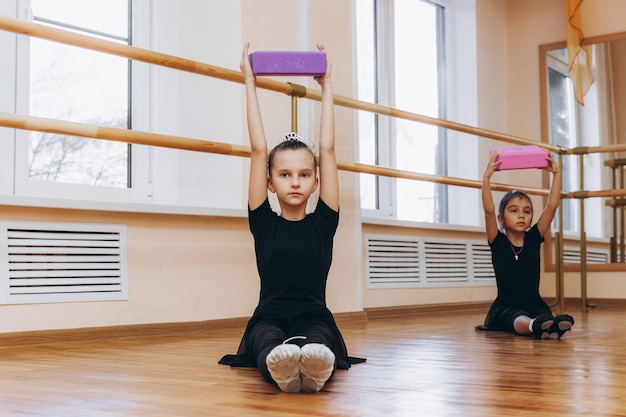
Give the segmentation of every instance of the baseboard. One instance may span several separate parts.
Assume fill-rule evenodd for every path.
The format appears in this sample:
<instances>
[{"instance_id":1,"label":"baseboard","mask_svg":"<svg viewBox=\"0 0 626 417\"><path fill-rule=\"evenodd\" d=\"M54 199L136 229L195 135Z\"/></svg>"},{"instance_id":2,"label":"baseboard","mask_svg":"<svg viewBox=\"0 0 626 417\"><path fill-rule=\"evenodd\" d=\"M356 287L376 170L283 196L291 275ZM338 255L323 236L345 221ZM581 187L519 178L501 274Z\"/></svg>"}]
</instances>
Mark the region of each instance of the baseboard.
<instances>
[{"instance_id":1,"label":"baseboard","mask_svg":"<svg viewBox=\"0 0 626 417\"><path fill-rule=\"evenodd\" d=\"M478 310L486 312L492 303L491 301L485 302L476 302L450 303L400 306L373 308L366 308L367 318L371 319L393 317L410 316L420 314L429 314L443 312L467 310ZM589 309L598 308L617 308L621 309L626 308L626 299L592 298L587 298L587 305ZM581 310L582 304L582 298L565 298L565 308L569 310ZM546 298L545 301L551 306L558 301L554 298Z\"/></svg>"},{"instance_id":2,"label":"baseboard","mask_svg":"<svg viewBox=\"0 0 626 417\"><path fill-rule=\"evenodd\" d=\"M15 332L0 334L0 349L4 347L10 347L59 343L65 343L77 341L93 341L120 338L204 333L211 330L230 329L239 329L243 332L249 319L248 317L242 317L194 322L158 323L101 327ZM367 313L363 312L356 312L338 313L334 315L337 323L354 322L367 322Z\"/></svg>"},{"instance_id":3,"label":"baseboard","mask_svg":"<svg viewBox=\"0 0 626 417\"><path fill-rule=\"evenodd\" d=\"M0 333L0 348L22 346L72 342L77 341L92 341L131 337L142 337L202 333L215 330L239 329L243 331L249 318L245 317L235 318L191 322L161 323L85 328ZM468 302L466 303L450 303L367 308L363 311L335 313L334 317L338 323L365 322L371 319L376 319L465 310L479 310L486 311L492 302ZM588 299L587 304L593 308L626 308L626 299ZM575 310L581 308L582 299L578 298L567 298L565 302L566 308ZM551 299L545 299L550 305L557 300Z\"/></svg>"},{"instance_id":4,"label":"baseboard","mask_svg":"<svg viewBox=\"0 0 626 417\"><path fill-rule=\"evenodd\" d=\"M361 322L366 322L368 319L368 314L364 311L350 312L334 313L333 315L337 323Z\"/></svg>"},{"instance_id":5,"label":"baseboard","mask_svg":"<svg viewBox=\"0 0 626 417\"><path fill-rule=\"evenodd\" d=\"M626 299L598 298L587 298L585 309L602 308L620 308L618 309L626 308ZM567 310L576 310L581 311L583 300L579 297L575 297L573 298L566 298L564 301L564 305ZM546 302L554 309L558 303L555 298L546 298Z\"/></svg>"},{"instance_id":6,"label":"baseboard","mask_svg":"<svg viewBox=\"0 0 626 417\"><path fill-rule=\"evenodd\" d=\"M102 327L31 331L4 333L0 334L0 348L5 347L59 343L64 343L76 341L93 341L118 338L155 336L200 333L210 330L220 329L245 328L248 318L234 318L193 322L159 323Z\"/></svg>"},{"instance_id":7,"label":"baseboard","mask_svg":"<svg viewBox=\"0 0 626 417\"><path fill-rule=\"evenodd\" d=\"M368 319L384 318L391 317L410 316L418 314L444 312L449 311L472 310L487 310L492 302L464 302L462 303L426 304L422 305L413 305L386 307L368 308L365 309Z\"/></svg>"}]
</instances>

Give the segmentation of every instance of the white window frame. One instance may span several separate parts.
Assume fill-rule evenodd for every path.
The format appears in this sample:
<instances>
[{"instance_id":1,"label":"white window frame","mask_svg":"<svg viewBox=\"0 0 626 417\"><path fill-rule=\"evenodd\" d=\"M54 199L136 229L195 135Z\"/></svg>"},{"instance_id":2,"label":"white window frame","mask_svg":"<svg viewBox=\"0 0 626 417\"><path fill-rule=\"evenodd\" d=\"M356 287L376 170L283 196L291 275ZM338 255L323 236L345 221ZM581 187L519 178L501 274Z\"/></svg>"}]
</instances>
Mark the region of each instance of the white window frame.
<instances>
[{"instance_id":1,"label":"white window frame","mask_svg":"<svg viewBox=\"0 0 626 417\"><path fill-rule=\"evenodd\" d=\"M11 86L14 88L3 88L0 97L0 111L12 113L15 112L15 102L16 98L14 85L14 81L16 70L16 48L15 35L2 31L0 34L0 48L3 52L3 57L0 63L0 85L7 86ZM0 128L0 194L8 195L13 193L13 183L15 144L14 130L4 128ZM5 1L0 3L0 14L11 17L17 17L18 13L18 2Z\"/></svg>"},{"instance_id":2,"label":"white window frame","mask_svg":"<svg viewBox=\"0 0 626 417\"><path fill-rule=\"evenodd\" d=\"M26 133L0 127L0 204L24 206L115 211L246 217L247 213L245 195L245 158L198 152L184 151L153 146L133 145L131 182L132 190L58 183L54 187L25 184L16 177L16 142ZM134 130L242 145L245 140L242 123L241 85L133 60L132 107L132 126ZM185 2L165 2L149 0L133 0L132 15L133 21L132 40L134 46L227 68L233 64L232 52L241 48L241 5L235 2L225 2L218 13L213 13L214 3L200 0ZM9 86L0 97L0 111L20 114L15 101L25 100L16 96L16 73L24 70L17 62L17 38L29 38L0 30L0 45L8 56L0 62L0 85ZM28 20L28 0L7 0L0 3L0 13L8 17ZM199 37L222 40L209 48L191 41ZM224 178L229 182L225 188Z\"/></svg>"},{"instance_id":3,"label":"white window frame","mask_svg":"<svg viewBox=\"0 0 626 417\"><path fill-rule=\"evenodd\" d=\"M78 197L92 201L101 201L127 203L150 203L149 148L144 146L131 145L130 187L124 188L70 184L51 181L34 181L29 178L28 173L29 131L16 130L14 153L15 157L13 173L14 177L14 192L16 196L35 196L43 198L74 199ZM138 130L149 127L146 121L150 119L147 113L149 96L150 74L147 67L136 62L131 63L131 125ZM29 114L29 93L30 83L29 76L30 36L19 36L16 41L16 84L15 112L19 114ZM134 46L149 45L149 0L132 0L131 28L132 32L131 37ZM29 0L18 0L20 14L19 18L33 21Z\"/></svg>"},{"instance_id":4,"label":"white window frame","mask_svg":"<svg viewBox=\"0 0 626 417\"><path fill-rule=\"evenodd\" d=\"M429 0L430 2L445 7L444 33L446 56L445 92L442 101L446 102L445 118L473 126L477 126L477 64L476 41L476 14L474 0ZM480 161L478 140L469 140L468 135L452 130L445 131L447 139L446 159L444 169L447 176L463 178L479 178L481 169L478 165L468 164L467 161ZM474 226L479 226L482 218L479 192L463 187L447 187L445 202L447 223ZM396 197L393 178L380 176L378 180L378 209L361 209L364 217L396 219ZM395 166L393 144L378 148L378 158L391 166ZM379 137L394 137L394 133L383 118L379 118L378 133ZM377 12L382 19L382 26L378 29L389 32L388 8L383 8ZM393 95L382 86L390 84L378 81L379 90L377 94L387 97ZM388 73L388 65L378 62L378 66ZM383 80L388 74L380 74ZM385 44L376 47L385 49Z\"/></svg>"}]
</instances>

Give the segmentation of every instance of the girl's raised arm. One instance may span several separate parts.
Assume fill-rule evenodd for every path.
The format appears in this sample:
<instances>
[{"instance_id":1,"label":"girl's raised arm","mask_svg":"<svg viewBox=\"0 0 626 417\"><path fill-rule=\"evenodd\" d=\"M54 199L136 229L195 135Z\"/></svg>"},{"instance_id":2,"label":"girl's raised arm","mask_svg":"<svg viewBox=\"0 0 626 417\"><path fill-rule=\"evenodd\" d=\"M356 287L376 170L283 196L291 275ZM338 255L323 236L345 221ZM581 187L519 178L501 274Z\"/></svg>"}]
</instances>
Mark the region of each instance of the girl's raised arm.
<instances>
[{"instance_id":1,"label":"girl's raised arm","mask_svg":"<svg viewBox=\"0 0 626 417\"><path fill-rule=\"evenodd\" d=\"M497 235L498 231L498 225L496 211L491 188L490 181L491 177L500 161L495 162L499 152L493 152L491 155L483 176L482 191L482 201L485 219L485 225L488 242L493 242Z\"/></svg>"},{"instance_id":2,"label":"girl's raised arm","mask_svg":"<svg viewBox=\"0 0 626 417\"><path fill-rule=\"evenodd\" d=\"M322 90L320 129L319 154L320 198L333 210L338 211L339 207L339 187L335 148L335 131L334 106L332 90L331 73L332 65L327 52L326 56L327 60L326 72L323 76L314 77L320 85ZM324 45L318 43L317 48L321 51L326 52Z\"/></svg>"},{"instance_id":3,"label":"girl's raised arm","mask_svg":"<svg viewBox=\"0 0 626 417\"><path fill-rule=\"evenodd\" d=\"M246 42L243 49L240 65L240 68L243 75L246 95L247 121L251 153L250 173L248 193L248 203L251 210L258 208L267 198L267 145L256 89L256 78L252 70L248 55L250 42Z\"/></svg>"},{"instance_id":4,"label":"girl's raised arm","mask_svg":"<svg viewBox=\"0 0 626 417\"><path fill-rule=\"evenodd\" d=\"M558 165L550 155L547 158L549 162L548 167L545 168L546 171L552 172L552 182L548 197L548 201L537 222L538 229L542 237L547 233L554 217L556 211L560 205L562 181L561 171Z\"/></svg>"}]
</instances>

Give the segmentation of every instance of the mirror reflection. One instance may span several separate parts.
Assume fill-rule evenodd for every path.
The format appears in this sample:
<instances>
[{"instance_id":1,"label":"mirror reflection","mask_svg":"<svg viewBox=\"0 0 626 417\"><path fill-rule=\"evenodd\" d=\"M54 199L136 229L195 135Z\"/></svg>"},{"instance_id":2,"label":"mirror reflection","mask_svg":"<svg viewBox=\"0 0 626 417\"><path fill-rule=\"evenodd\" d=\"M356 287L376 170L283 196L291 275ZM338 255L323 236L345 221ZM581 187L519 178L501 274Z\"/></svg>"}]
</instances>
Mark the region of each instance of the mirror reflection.
<instances>
[{"instance_id":1,"label":"mirror reflection","mask_svg":"<svg viewBox=\"0 0 626 417\"><path fill-rule=\"evenodd\" d=\"M626 143L626 121L623 116L626 112L626 79L622 76L626 71L626 33L607 39L589 42L593 59L594 82L584 97L584 106L576 102L571 80L568 75L568 57L565 43L542 47L542 91L544 136L550 143L567 149L578 148L583 155L563 155L563 192L570 192L584 190L604 190L624 187L622 167L626 162L626 154L618 152L585 154L583 148ZM584 213L584 229L587 238L595 239L599 242L611 242L603 252L609 252L609 262L623 262L624 232L621 226L624 222L623 199L589 198L584 200L584 208L578 199L564 199L562 207L564 237L581 235L581 212ZM599 258L598 263L608 262ZM593 262L593 255L588 261Z\"/></svg>"}]
</instances>

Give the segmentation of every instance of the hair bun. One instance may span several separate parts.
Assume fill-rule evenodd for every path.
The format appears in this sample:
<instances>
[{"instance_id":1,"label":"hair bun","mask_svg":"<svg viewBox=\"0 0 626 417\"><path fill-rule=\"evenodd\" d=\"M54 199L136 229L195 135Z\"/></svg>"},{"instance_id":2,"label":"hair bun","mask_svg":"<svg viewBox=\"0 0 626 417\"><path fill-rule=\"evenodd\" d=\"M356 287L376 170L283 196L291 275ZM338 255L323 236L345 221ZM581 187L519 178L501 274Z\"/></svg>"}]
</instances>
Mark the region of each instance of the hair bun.
<instances>
[{"instance_id":1,"label":"hair bun","mask_svg":"<svg viewBox=\"0 0 626 417\"><path fill-rule=\"evenodd\" d=\"M289 132L284 135L284 141L298 141L304 143L310 150L314 152L314 143L309 140L302 137L296 133L294 132Z\"/></svg>"}]
</instances>

